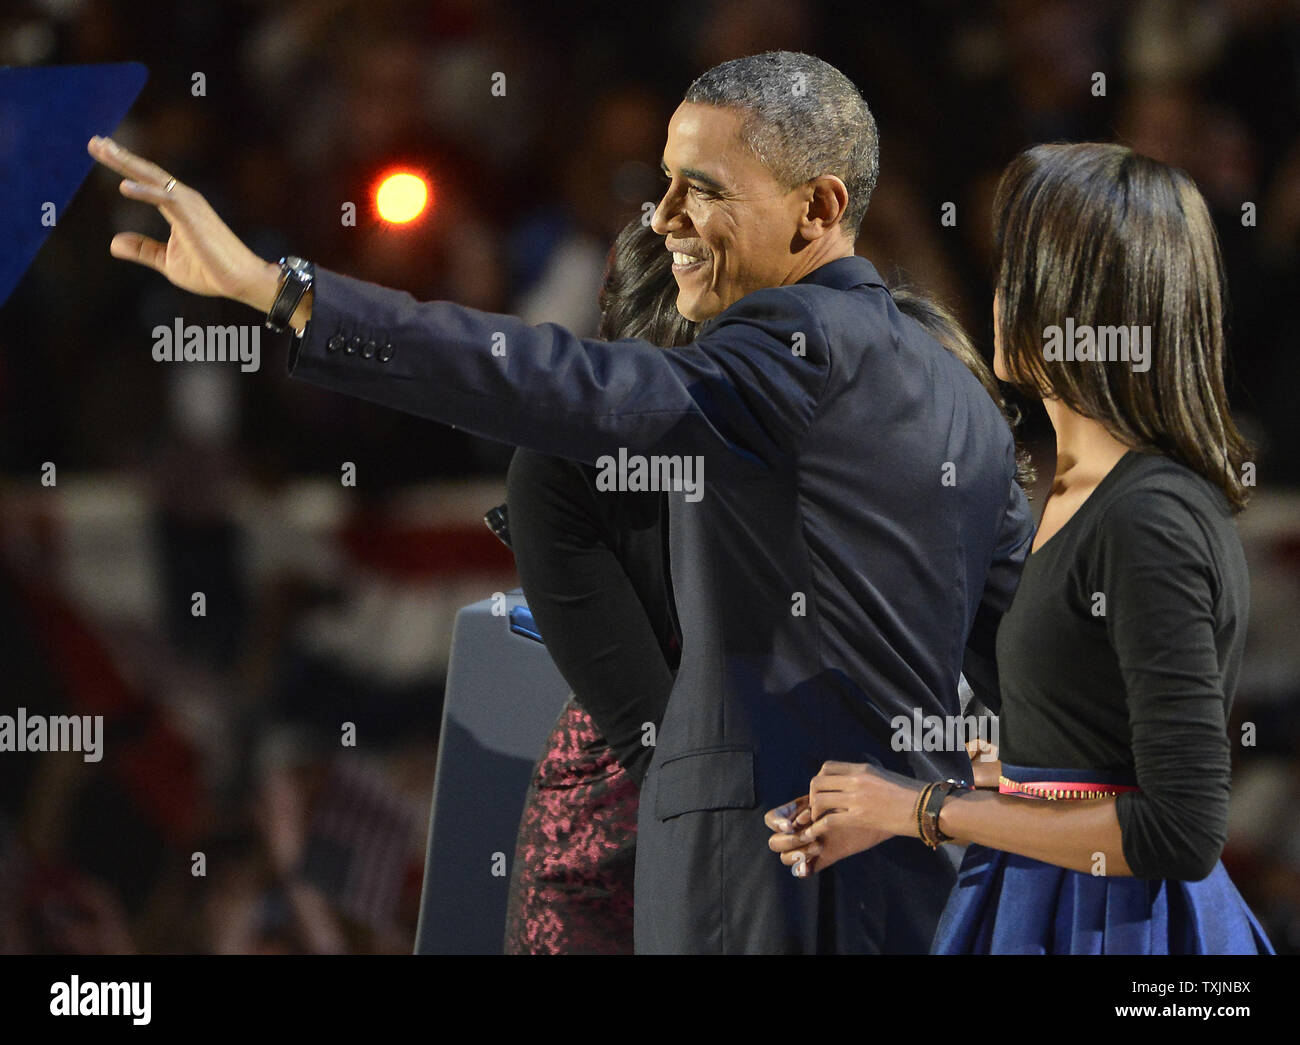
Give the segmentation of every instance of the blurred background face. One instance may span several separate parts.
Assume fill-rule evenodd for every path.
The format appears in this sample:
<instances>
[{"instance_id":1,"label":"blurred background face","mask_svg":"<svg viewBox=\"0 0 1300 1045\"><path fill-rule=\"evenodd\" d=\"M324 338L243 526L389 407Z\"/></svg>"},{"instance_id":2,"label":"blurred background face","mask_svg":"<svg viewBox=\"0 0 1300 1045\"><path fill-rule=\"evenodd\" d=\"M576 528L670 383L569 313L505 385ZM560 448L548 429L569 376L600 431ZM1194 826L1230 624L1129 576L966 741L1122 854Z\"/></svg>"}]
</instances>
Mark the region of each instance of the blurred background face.
<instances>
[{"instance_id":1,"label":"blurred background face","mask_svg":"<svg viewBox=\"0 0 1300 1045\"><path fill-rule=\"evenodd\" d=\"M794 265L793 248L802 201L797 190L786 191L739 138L744 115L733 109L684 102L671 117L662 165L669 183L654 215L653 229L666 237L666 248L674 252L673 272L679 288L677 308L685 318L698 322L711 318L752 291L784 284Z\"/></svg>"}]
</instances>

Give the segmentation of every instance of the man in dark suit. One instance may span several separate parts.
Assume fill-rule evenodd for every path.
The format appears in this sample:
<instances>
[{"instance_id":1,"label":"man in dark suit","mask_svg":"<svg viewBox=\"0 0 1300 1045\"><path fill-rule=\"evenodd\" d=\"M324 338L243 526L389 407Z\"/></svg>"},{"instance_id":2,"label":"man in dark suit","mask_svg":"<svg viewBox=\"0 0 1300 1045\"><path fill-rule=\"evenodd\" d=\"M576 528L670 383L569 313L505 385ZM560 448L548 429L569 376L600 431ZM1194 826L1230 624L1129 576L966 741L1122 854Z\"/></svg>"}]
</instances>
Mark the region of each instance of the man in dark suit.
<instances>
[{"instance_id":1,"label":"man in dark suit","mask_svg":"<svg viewBox=\"0 0 1300 1045\"><path fill-rule=\"evenodd\" d=\"M114 237L113 253L157 268L183 288L241 299L300 331L289 362L294 377L531 449L589 463L639 459L651 475L703 478L670 493L671 576L683 642L681 665L642 793L635 883L638 952L924 952L953 879L953 864L915 840L895 838L807 880L795 880L770 853L763 811L802 793L825 760L870 761L922 777L970 776L970 763L960 743L935 751L897 751L898 716L959 716L958 680L964 664L978 695L997 706L992 644L997 621L1010 599L1032 530L1025 500L1014 482L1013 439L1001 415L973 374L897 310L874 267L852 249L877 174L876 128L864 101L844 75L815 58L781 52L725 63L696 80L670 122L662 164L668 183L653 220L675 256L681 313L708 323L697 342L669 353L640 342L605 343L444 302L418 303L409 296L319 269L302 300L286 291L301 274L252 256L194 191L112 144L91 143L95 157L129 177L124 194L158 204L174 228L168 247L131 233Z\"/></svg>"}]
</instances>

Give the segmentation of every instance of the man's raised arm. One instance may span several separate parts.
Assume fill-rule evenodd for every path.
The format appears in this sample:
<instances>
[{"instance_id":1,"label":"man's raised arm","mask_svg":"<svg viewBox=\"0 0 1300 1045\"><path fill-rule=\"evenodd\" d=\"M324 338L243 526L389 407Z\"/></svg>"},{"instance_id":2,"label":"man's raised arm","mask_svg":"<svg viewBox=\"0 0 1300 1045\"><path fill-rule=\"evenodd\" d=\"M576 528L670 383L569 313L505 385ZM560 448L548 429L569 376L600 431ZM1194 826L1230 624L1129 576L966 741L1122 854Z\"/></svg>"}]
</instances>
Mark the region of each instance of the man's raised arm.
<instances>
[{"instance_id":1,"label":"man's raised arm","mask_svg":"<svg viewBox=\"0 0 1300 1045\"><path fill-rule=\"evenodd\" d=\"M474 434L587 463L622 449L642 454L705 455L712 473L770 467L808 426L826 382L830 362L824 332L796 289L759 290L726 309L696 343L669 351L642 341L607 342L581 338L553 324L531 326L518 319L443 302L417 302L412 296L321 269L288 324L304 332L294 343L289 367L296 378L457 427ZM124 176L121 194L156 206L172 228L166 245L134 232L118 233L110 247L112 255L156 269L178 287L198 294L227 297L266 313L277 295L279 268L252 253L219 218L200 193L107 139L96 138L87 147L96 159Z\"/></svg>"}]
</instances>

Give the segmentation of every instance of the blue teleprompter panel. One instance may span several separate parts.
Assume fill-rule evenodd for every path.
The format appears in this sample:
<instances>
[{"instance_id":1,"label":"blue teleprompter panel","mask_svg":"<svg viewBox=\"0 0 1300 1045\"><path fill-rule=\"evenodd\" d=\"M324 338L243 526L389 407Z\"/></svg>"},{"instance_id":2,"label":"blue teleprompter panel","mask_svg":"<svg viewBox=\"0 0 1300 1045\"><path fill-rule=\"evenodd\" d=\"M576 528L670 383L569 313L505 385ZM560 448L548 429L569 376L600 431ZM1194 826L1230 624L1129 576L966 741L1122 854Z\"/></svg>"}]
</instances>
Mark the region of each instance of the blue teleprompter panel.
<instances>
[{"instance_id":1,"label":"blue teleprompter panel","mask_svg":"<svg viewBox=\"0 0 1300 1045\"><path fill-rule=\"evenodd\" d=\"M95 163L85 147L92 136L112 134L142 90L148 75L145 65L135 62L71 66L0 67L0 306L5 302L25 274Z\"/></svg>"}]
</instances>

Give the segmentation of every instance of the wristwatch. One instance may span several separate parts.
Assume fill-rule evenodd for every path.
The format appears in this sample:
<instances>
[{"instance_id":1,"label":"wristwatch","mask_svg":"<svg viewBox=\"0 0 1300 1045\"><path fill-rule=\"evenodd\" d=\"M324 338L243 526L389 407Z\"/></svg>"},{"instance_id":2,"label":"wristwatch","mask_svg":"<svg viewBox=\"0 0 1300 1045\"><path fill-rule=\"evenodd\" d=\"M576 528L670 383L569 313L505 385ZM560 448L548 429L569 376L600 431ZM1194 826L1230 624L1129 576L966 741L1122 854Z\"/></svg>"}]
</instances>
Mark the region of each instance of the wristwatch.
<instances>
[{"instance_id":1,"label":"wristwatch","mask_svg":"<svg viewBox=\"0 0 1300 1045\"><path fill-rule=\"evenodd\" d=\"M265 321L266 327L276 333L284 333L295 310L314 282L314 267L312 263L296 256L287 256L280 260L281 271L278 292Z\"/></svg>"},{"instance_id":2,"label":"wristwatch","mask_svg":"<svg viewBox=\"0 0 1300 1045\"><path fill-rule=\"evenodd\" d=\"M932 848L937 848L938 845L952 840L952 836L943 833L939 827L939 815L945 800L955 790L973 790L973 786L963 781L950 778L931 786L928 792L920 815L923 822L922 839Z\"/></svg>"}]
</instances>

